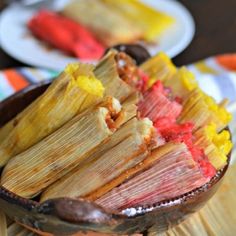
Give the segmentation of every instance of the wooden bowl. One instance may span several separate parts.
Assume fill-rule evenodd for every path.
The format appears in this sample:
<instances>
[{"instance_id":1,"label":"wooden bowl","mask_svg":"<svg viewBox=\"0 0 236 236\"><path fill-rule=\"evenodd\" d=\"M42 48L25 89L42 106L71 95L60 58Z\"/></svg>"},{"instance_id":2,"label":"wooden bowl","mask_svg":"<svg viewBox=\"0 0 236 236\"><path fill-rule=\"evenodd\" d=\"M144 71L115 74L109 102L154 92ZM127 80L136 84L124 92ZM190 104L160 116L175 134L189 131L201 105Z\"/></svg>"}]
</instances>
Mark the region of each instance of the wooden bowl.
<instances>
[{"instance_id":1,"label":"wooden bowl","mask_svg":"<svg viewBox=\"0 0 236 236\"><path fill-rule=\"evenodd\" d=\"M124 234L155 232L162 232L179 223L193 213L199 210L214 194L218 188L228 167L228 165L214 175L210 182L201 187L190 192L172 199L158 202L147 208L127 209L126 212L131 212L132 216L121 214L117 212L110 212L91 202L66 198L53 199L42 203L22 198L2 187L0 189L0 207L10 218L42 235L74 235L80 232L93 231L101 233ZM32 85L8 98L0 104L0 127L8 121L15 116L41 94L45 91L49 84L49 82Z\"/></svg>"}]
</instances>

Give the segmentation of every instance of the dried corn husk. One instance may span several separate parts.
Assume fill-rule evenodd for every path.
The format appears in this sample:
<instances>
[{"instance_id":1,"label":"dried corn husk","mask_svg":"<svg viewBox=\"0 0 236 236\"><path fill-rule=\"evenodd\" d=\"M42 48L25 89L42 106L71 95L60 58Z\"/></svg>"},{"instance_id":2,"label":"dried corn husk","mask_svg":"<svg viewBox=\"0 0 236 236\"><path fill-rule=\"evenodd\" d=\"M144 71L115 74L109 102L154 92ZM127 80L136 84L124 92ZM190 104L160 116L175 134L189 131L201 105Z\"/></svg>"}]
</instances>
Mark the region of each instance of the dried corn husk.
<instances>
[{"instance_id":1,"label":"dried corn husk","mask_svg":"<svg viewBox=\"0 0 236 236\"><path fill-rule=\"evenodd\" d=\"M135 23L131 22L118 13L113 11L105 4L99 0L83 0L79 1L75 0L68 3L65 7L62 12L62 14L84 25L92 31L99 40L107 46L112 46L119 43L127 43L132 42L142 37L142 32Z\"/></svg>"},{"instance_id":2,"label":"dried corn husk","mask_svg":"<svg viewBox=\"0 0 236 236\"><path fill-rule=\"evenodd\" d=\"M93 104L95 104L100 101L103 94L104 89L100 81L96 79L92 71L94 66L83 64L73 64L68 66L65 70L49 87L46 92L37 99L22 112L0 129L0 134L2 141L0 144L0 166L4 166L11 157L25 150L41 140L64 124L77 114L81 112Z\"/></svg>"},{"instance_id":3,"label":"dried corn husk","mask_svg":"<svg viewBox=\"0 0 236 236\"><path fill-rule=\"evenodd\" d=\"M179 122L183 123L188 122L192 122L194 125L194 130L195 130L204 126L212 123L216 125L217 132L218 131L219 131L226 127L232 118L232 116L225 108L223 103L218 105L214 100L213 98L207 95L200 90L201 89L195 88L189 95L184 102L182 112L179 118Z\"/></svg>"},{"instance_id":4,"label":"dried corn husk","mask_svg":"<svg viewBox=\"0 0 236 236\"><path fill-rule=\"evenodd\" d=\"M142 64L140 68L149 76L148 84L148 88L152 86L157 80L159 80L165 83L165 81L172 77L176 72L177 69L176 68L170 59L166 54L162 52L151 58Z\"/></svg>"},{"instance_id":5,"label":"dried corn husk","mask_svg":"<svg viewBox=\"0 0 236 236\"><path fill-rule=\"evenodd\" d=\"M96 151L92 155L92 160L91 160L80 165L71 172L49 187L43 194L40 201L58 197L82 197L102 186L116 177L123 172L141 162L148 154L148 146L147 144L150 140L151 135L153 131L152 122L147 119L139 121L135 118L128 122L115 133L107 143L103 145L103 150Z\"/></svg>"},{"instance_id":6,"label":"dried corn husk","mask_svg":"<svg viewBox=\"0 0 236 236\"><path fill-rule=\"evenodd\" d=\"M108 0L103 0L101 1L108 5L112 12L116 12L126 18L142 30L143 34L143 38L148 41L153 41L171 25L174 21L174 19L170 16L152 8L148 6L137 0L122 0L118 1Z\"/></svg>"},{"instance_id":7,"label":"dried corn husk","mask_svg":"<svg viewBox=\"0 0 236 236\"><path fill-rule=\"evenodd\" d=\"M113 50L110 50L107 54L96 67L94 71L95 76L100 80L105 88L104 96L111 96L116 98L120 101L122 102L133 93L135 92L134 88L133 88L120 78L117 69L117 64L115 58L117 54L117 52Z\"/></svg>"},{"instance_id":8,"label":"dried corn husk","mask_svg":"<svg viewBox=\"0 0 236 236\"><path fill-rule=\"evenodd\" d=\"M171 89L172 95L176 97L176 96L181 98L183 99L187 97L191 91L198 87L198 86L197 82L193 73L188 70L184 67L182 67L170 78L164 82L165 86L170 87Z\"/></svg>"},{"instance_id":9,"label":"dried corn husk","mask_svg":"<svg viewBox=\"0 0 236 236\"><path fill-rule=\"evenodd\" d=\"M22 153L12 158L5 167L3 172L1 182L4 187L21 196L28 198L33 196L40 192L45 188L69 172L92 153L94 149L105 142L112 132L109 128L110 123L114 122L111 118L111 113L106 107L99 107L94 110L91 110L77 116L43 140ZM112 130L115 128L112 125Z\"/></svg>"},{"instance_id":10,"label":"dried corn husk","mask_svg":"<svg viewBox=\"0 0 236 236\"><path fill-rule=\"evenodd\" d=\"M151 157L156 159L156 163L149 168L112 190L95 201L98 204L112 210L121 210L125 208L132 207L151 205L165 199L169 199L181 195L194 189L195 188L200 186L207 182L207 178L203 177L195 162L193 161L192 157L185 144L172 144L170 143L157 149L152 153Z\"/></svg>"},{"instance_id":11,"label":"dried corn husk","mask_svg":"<svg viewBox=\"0 0 236 236\"><path fill-rule=\"evenodd\" d=\"M7 227L6 216L4 212L0 211L0 234L1 236L5 236L9 235L7 233Z\"/></svg>"},{"instance_id":12,"label":"dried corn husk","mask_svg":"<svg viewBox=\"0 0 236 236\"><path fill-rule=\"evenodd\" d=\"M223 130L222 132L218 133L217 134L216 128L214 124L213 124L206 126L195 132L195 145L203 149L205 154L207 155L209 160L214 167L218 170L224 167L227 163L227 156L232 148L232 143L230 139L230 135L229 131Z\"/></svg>"},{"instance_id":13,"label":"dried corn husk","mask_svg":"<svg viewBox=\"0 0 236 236\"><path fill-rule=\"evenodd\" d=\"M163 94L154 87L152 87L144 93L143 97L140 101L138 105L138 110L139 110L142 117L147 117L153 121L154 122L161 118L165 117L169 118L173 118L174 121L180 114L182 109L182 107L180 104L175 101L171 101L167 96Z\"/></svg>"}]
</instances>

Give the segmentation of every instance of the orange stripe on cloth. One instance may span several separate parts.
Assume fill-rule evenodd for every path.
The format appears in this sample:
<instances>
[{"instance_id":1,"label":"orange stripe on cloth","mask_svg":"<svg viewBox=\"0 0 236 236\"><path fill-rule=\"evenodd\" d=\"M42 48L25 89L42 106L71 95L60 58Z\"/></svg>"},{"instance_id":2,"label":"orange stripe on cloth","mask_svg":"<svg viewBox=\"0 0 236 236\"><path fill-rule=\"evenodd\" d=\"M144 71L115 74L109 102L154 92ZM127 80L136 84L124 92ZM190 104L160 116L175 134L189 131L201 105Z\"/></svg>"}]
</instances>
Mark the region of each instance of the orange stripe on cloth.
<instances>
[{"instance_id":1,"label":"orange stripe on cloth","mask_svg":"<svg viewBox=\"0 0 236 236\"><path fill-rule=\"evenodd\" d=\"M236 71L236 54L226 54L218 56L217 55L216 59L219 64L225 68L229 70Z\"/></svg>"},{"instance_id":2,"label":"orange stripe on cloth","mask_svg":"<svg viewBox=\"0 0 236 236\"><path fill-rule=\"evenodd\" d=\"M4 70L4 74L5 76L8 80L11 85L14 89L16 91L20 90L24 88L29 85L29 82L21 75L15 70L13 69L6 69L8 70Z\"/></svg>"}]
</instances>

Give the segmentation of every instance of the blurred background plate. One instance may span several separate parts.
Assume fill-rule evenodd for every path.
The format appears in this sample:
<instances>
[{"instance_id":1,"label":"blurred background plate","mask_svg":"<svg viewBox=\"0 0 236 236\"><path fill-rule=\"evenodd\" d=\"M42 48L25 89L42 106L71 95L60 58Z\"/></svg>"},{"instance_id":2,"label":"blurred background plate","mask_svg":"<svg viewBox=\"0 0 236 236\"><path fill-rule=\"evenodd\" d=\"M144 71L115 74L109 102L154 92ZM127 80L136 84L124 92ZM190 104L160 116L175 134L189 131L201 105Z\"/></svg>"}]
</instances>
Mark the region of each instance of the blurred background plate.
<instances>
[{"instance_id":1,"label":"blurred background plate","mask_svg":"<svg viewBox=\"0 0 236 236\"><path fill-rule=\"evenodd\" d=\"M46 45L33 37L27 29L26 23L37 10L33 8L27 8L17 5L11 5L3 11L0 20L0 40L2 48L9 54L16 59L27 64L39 67L42 67L59 70L63 69L68 63L78 61L78 59L68 56L58 50L44 46ZM165 51L170 57L174 57L185 49L189 44L194 36L195 28L194 22L192 17L186 8L181 4L173 0L141 0L145 3L172 16L176 21L172 28L166 31L158 40L158 46L149 46L147 47L151 55L155 54L159 51ZM90 61L88 62L96 63L96 61Z\"/></svg>"}]
</instances>

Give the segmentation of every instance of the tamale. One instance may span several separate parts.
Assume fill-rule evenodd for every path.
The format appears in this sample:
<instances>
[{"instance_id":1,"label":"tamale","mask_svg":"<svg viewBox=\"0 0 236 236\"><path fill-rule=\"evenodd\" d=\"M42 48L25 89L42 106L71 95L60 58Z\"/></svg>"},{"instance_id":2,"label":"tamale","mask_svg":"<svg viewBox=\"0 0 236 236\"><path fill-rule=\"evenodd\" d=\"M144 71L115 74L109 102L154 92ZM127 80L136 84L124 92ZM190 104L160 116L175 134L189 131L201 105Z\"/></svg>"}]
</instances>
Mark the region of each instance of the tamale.
<instances>
[{"instance_id":1,"label":"tamale","mask_svg":"<svg viewBox=\"0 0 236 236\"><path fill-rule=\"evenodd\" d=\"M105 87L104 96L111 96L116 98L120 101L122 102L129 96L136 91L135 90L135 89L128 84L119 77L118 71L117 67L118 67L117 63L115 59L117 52L111 49L99 63L94 70L94 73L96 77L97 78L101 81L104 87Z\"/></svg>"},{"instance_id":2,"label":"tamale","mask_svg":"<svg viewBox=\"0 0 236 236\"><path fill-rule=\"evenodd\" d=\"M68 17L85 26L94 33L94 34L101 42L107 46L112 46L119 43L129 43L141 38L142 32L136 25L136 24L131 22L127 19L121 15L113 11L105 4L99 0L83 0L79 1L75 0L71 0L65 7L62 12L62 14Z\"/></svg>"},{"instance_id":3,"label":"tamale","mask_svg":"<svg viewBox=\"0 0 236 236\"><path fill-rule=\"evenodd\" d=\"M115 188L95 201L98 204L111 210L122 210L126 208L151 205L165 199L170 199L176 197L192 190L206 183L208 179L202 176L201 172L198 168L185 144L168 144L161 147L162 151L160 152L157 148L152 154L153 158L156 158L156 163L146 170L137 175ZM167 148L167 152L162 150Z\"/></svg>"},{"instance_id":4,"label":"tamale","mask_svg":"<svg viewBox=\"0 0 236 236\"><path fill-rule=\"evenodd\" d=\"M104 107L99 107L85 112L75 117L59 129L44 139L25 151L12 158L3 170L1 182L4 187L17 194L23 197L29 198L36 195L48 186L72 170L81 162L87 158L95 149L95 148L104 143L114 130L114 122L108 105L108 109Z\"/></svg>"},{"instance_id":5,"label":"tamale","mask_svg":"<svg viewBox=\"0 0 236 236\"><path fill-rule=\"evenodd\" d=\"M174 23L174 19L170 16L164 13L157 10L155 10L147 5L137 0L122 0L118 1L108 0L103 0L101 1L108 5L112 12L116 12L135 24L143 31L143 39L147 41L153 41Z\"/></svg>"},{"instance_id":6,"label":"tamale","mask_svg":"<svg viewBox=\"0 0 236 236\"><path fill-rule=\"evenodd\" d=\"M173 95L181 98L182 99L186 98L192 90L198 87L198 86L197 82L193 73L188 70L184 67L178 69L176 73L171 77L168 79L164 81L165 86L171 88L171 91Z\"/></svg>"},{"instance_id":7,"label":"tamale","mask_svg":"<svg viewBox=\"0 0 236 236\"><path fill-rule=\"evenodd\" d=\"M107 143L103 145L103 152L96 152L92 154L93 161L87 162L83 165L80 165L71 172L52 185L45 191L41 197L41 201L58 197L82 197L102 186L116 177L128 169L131 168L141 162L148 154L148 143L150 142L153 129L152 122L147 119L139 121L135 118L128 122L115 133Z\"/></svg>"},{"instance_id":8,"label":"tamale","mask_svg":"<svg viewBox=\"0 0 236 236\"><path fill-rule=\"evenodd\" d=\"M0 234L1 236L5 236L9 235L7 233L7 225L6 216L4 212L0 211Z\"/></svg>"},{"instance_id":9,"label":"tamale","mask_svg":"<svg viewBox=\"0 0 236 236\"><path fill-rule=\"evenodd\" d=\"M227 156L232 148L232 143L230 139L230 135L229 131L225 130L224 130L219 133L217 133L215 124L211 124L207 126L202 128L195 132L195 145L203 149L205 154L207 155L209 160L216 169L218 170L224 167L227 163Z\"/></svg>"},{"instance_id":10,"label":"tamale","mask_svg":"<svg viewBox=\"0 0 236 236\"><path fill-rule=\"evenodd\" d=\"M157 81L159 82L155 84L149 89L144 93L143 97L140 101L138 105L138 110L140 111L141 117L147 117L153 121L155 123L158 119L165 118L170 118L174 120L180 115L182 108L182 107L179 103L175 101L171 101L165 91L160 81Z\"/></svg>"},{"instance_id":11,"label":"tamale","mask_svg":"<svg viewBox=\"0 0 236 236\"><path fill-rule=\"evenodd\" d=\"M162 52L153 57L148 60L141 65L140 68L143 72L147 74L149 78L148 83L148 88L149 88L158 80L162 81L163 83L175 74L177 69L176 68L174 64L173 64L171 60L165 53Z\"/></svg>"},{"instance_id":12,"label":"tamale","mask_svg":"<svg viewBox=\"0 0 236 236\"><path fill-rule=\"evenodd\" d=\"M44 94L37 99L22 112L0 129L0 135L1 139L0 148L0 166L4 166L11 157L25 150L38 142L56 130L76 115L92 105L98 103L102 97L104 88L100 81L96 79L92 71L94 66L83 64L72 64L67 66L64 72L60 74L58 78L51 84Z\"/></svg>"},{"instance_id":13,"label":"tamale","mask_svg":"<svg viewBox=\"0 0 236 236\"><path fill-rule=\"evenodd\" d=\"M225 108L223 103L218 105L214 100L213 98L207 95L202 91L197 88L193 90L185 100L183 104L183 110L179 118L179 122L183 123L188 122L190 122L194 124L194 130L197 130L199 128L204 127L204 126L212 123L216 125L217 132L218 131L219 131L226 127L232 118L232 116Z\"/></svg>"}]
</instances>

